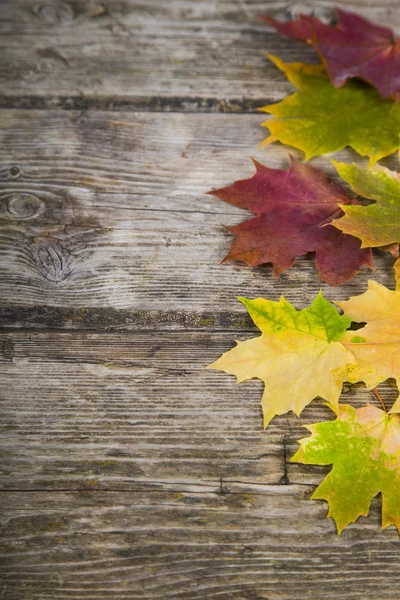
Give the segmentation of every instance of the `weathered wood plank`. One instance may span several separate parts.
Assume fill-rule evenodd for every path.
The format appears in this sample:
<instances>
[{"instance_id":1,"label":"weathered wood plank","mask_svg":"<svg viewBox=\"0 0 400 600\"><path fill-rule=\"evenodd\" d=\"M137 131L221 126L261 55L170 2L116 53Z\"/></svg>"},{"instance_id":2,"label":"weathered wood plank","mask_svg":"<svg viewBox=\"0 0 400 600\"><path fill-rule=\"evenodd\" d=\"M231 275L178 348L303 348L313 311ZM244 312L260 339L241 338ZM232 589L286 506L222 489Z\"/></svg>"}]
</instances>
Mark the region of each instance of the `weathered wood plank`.
<instances>
[{"instance_id":1,"label":"weathered wood plank","mask_svg":"<svg viewBox=\"0 0 400 600\"><path fill-rule=\"evenodd\" d=\"M393 600L398 597L398 535L393 528L379 533L379 502L373 502L372 514L337 536L331 519L325 519L326 504L308 501L309 491L303 486L265 486L258 494L166 493L95 492L72 493L6 493L0 509L3 528L1 547L3 598L9 600L36 598L95 600L106 598L110 600L130 599L155 600L160 598L200 600L220 598L224 600L294 600L299 598L333 600L369 600L373 597Z\"/></svg>"},{"instance_id":2,"label":"weathered wood plank","mask_svg":"<svg viewBox=\"0 0 400 600\"><path fill-rule=\"evenodd\" d=\"M237 111L250 110L267 100L277 100L289 91L290 86L265 57L265 50L291 61L317 61L314 52L302 43L282 39L258 19L259 15L267 13L283 19L295 16L301 11L311 12L328 20L332 18L332 3L324 0L303 3L257 0L181 0L172 2L168 0L127 0L116 2L101 0L3 0L0 30L0 86L3 106L39 106L88 107L93 99L98 108L125 106L138 109L163 110L202 110ZM353 0L337 4L384 24L400 28L400 17L397 0L380 3L373 0Z\"/></svg>"},{"instance_id":3,"label":"weathered wood plank","mask_svg":"<svg viewBox=\"0 0 400 600\"><path fill-rule=\"evenodd\" d=\"M296 440L307 435L301 424L333 418L333 414L317 400L297 419L292 413L273 420L267 431L263 432L260 406L262 382L254 381L237 386L233 377L203 368L234 345L234 334L194 332L89 334L85 333L24 333L16 331L0 335L0 376L2 383L2 400L0 445L2 458L1 489L48 490L101 489L215 491L224 488L255 491L260 485L296 483L318 484L327 469L288 464L297 446ZM342 399L356 406L374 401L374 396L361 385L346 389ZM389 408L397 395L395 387L385 384L383 393ZM245 340L252 335L243 333L235 336Z\"/></svg>"},{"instance_id":4,"label":"weathered wood plank","mask_svg":"<svg viewBox=\"0 0 400 600\"><path fill-rule=\"evenodd\" d=\"M237 223L250 214L204 194L208 190L251 175L254 170L248 157L252 155L272 167L285 168L288 162L288 149L278 144L262 149L255 148L263 138L258 115L208 115L125 113L91 113L32 111L1 111L0 178L0 276L0 292L4 326L99 328L116 328L249 327L244 308L233 299L238 294L251 297L264 296L277 300L282 293L300 307L311 301L321 286L329 299L343 299L363 291L370 276L393 287L392 260L388 254L376 253L377 273L365 269L347 285L336 289L323 284L318 277L312 256L298 259L294 267L277 279L273 279L271 266L252 268L232 263L219 265L229 248L231 236L223 226ZM335 154L338 159L365 163L349 149ZM312 162L333 175L334 169L327 157L320 157ZM394 167L397 159L393 156L385 163Z\"/></svg>"},{"instance_id":5,"label":"weathered wood plank","mask_svg":"<svg viewBox=\"0 0 400 600\"><path fill-rule=\"evenodd\" d=\"M323 502L308 502L309 494L328 469L289 464L297 439L307 434L300 424L330 418L330 412L315 400L299 420L291 414L274 420L267 432L262 431L259 403L262 386L257 380L236 387L232 378L203 368L235 342L256 332L234 295L278 297L282 293L301 308L322 288L328 298L346 298L365 289L368 271L337 291L320 284L311 258L299 258L294 269L274 281L269 269L219 264L231 241L223 226L237 223L247 214L204 194L206 190L252 174L250 155L275 168L287 165L287 148L278 145L256 151L263 137L259 116L248 114L180 114L176 112L250 112L260 104L279 99L292 89L264 57L264 49L290 60L316 61L314 53L303 44L282 40L257 20L262 11L284 18L305 9L329 19L332 5L324 1L301 4L252 0L157 0L112 2L101 0L4 0L0 28L0 107L59 108L71 110L0 110L0 292L4 330L0 338L1 434L2 599L7 600L155 598L261 600L397 598L398 534L392 529L379 533L379 500L373 503L372 514L337 537ZM396 1L355 0L342 6L397 28L400 24ZM377 280L393 288L390 257L377 254ZM362 386L352 386L343 397L356 406L374 399ZM383 387L388 405L396 396L394 385ZM320 157L312 163L332 173L330 161ZM345 150L335 156L348 161L361 159ZM127 330L108 334L64 329ZM393 157L386 164L398 167Z\"/></svg>"},{"instance_id":6,"label":"weathered wood plank","mask_svg":"<svg viewBox=\"0 0 400 600\"><path fill-rule=\"evenodd\" d=\"M260 394L260 385L244 390L233 400L230 395L233 380L218 377L203 368L234 342L221 335L193 334L119 334L102 336L89 334L12 334L2 335L3 360L0 366L2 385L1 445L2 449L2 489L9 489L153 489L196 489L219 490L224 479L258 483L278 483L284 475L283 432L277 427L266 436L263 431L256 391Z\"/></svg>"}]
</instances>

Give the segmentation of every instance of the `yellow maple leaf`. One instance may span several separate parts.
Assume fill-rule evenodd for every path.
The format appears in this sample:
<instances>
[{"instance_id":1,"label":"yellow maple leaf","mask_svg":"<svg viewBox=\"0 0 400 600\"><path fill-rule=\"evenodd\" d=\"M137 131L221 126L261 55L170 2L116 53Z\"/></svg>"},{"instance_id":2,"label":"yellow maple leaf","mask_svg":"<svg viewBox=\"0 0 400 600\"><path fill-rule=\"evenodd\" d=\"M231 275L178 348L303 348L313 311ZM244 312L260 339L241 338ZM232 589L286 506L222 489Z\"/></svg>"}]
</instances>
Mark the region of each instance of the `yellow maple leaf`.
<instances>
[{"instance_id":1,"label":"yellow maple leaf","mask_svg":"<svg viewBox=\"0 0 400 600\"><path fill-rule=\"evenodd\" d=\"M222 355L217 361L207 367L235 375L238 383L251 378L259 378L266 384L261 402L265 428L275 415L280 415L291 410L298 416L305 406L318 396L322 397L336 407L349 366L354 363L354 357L340 342L351 320L338 315L337 311L320 293L309 308L298 311L282 297L278 303L260 298L253 300L239 298L247 308L251 317L263 334L259 337L237 343L236 347Z\"/></svg>"},{"instance_id":2,"label":"yellow maple leaf","mask_svg":"<svg viewBox=\"0 0 400 600\"><path fill-rule=\"evenodd\" d=\"M369 280L367 292L351 298L347 301L336 302L346 316L357 322L363 322L367 323L364 327L356 331L348 331L340 342L354 355L357 365L349 366L348 381L352 383L359 381L364 381L368 388L372 389L382 382L389 378L394 378L399 386L400 382L400 291L392 291L377 282ZM390 412L400 412L400 395Z\"/></svg>"}]
</instances>

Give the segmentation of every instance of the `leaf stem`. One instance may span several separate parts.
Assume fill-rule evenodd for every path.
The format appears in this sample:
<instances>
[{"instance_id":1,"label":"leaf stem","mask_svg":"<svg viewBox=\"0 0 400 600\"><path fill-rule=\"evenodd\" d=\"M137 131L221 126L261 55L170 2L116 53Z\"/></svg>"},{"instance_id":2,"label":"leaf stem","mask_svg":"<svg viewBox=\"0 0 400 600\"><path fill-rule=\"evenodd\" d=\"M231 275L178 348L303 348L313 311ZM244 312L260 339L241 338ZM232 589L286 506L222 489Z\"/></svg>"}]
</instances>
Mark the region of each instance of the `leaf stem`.
<instances>
[{"instance_id":1,"label":"leaf stem","mask_svg":"<svg viewBox=\"0 0 400 600\"><path fill-rule=\"evenodd\" d=\"M382 398L377 389L378 388L373 388L372 390L375 395L378 399L382 406L385 412L387 412L387 409Z\"/></svg>"}]
</instances>

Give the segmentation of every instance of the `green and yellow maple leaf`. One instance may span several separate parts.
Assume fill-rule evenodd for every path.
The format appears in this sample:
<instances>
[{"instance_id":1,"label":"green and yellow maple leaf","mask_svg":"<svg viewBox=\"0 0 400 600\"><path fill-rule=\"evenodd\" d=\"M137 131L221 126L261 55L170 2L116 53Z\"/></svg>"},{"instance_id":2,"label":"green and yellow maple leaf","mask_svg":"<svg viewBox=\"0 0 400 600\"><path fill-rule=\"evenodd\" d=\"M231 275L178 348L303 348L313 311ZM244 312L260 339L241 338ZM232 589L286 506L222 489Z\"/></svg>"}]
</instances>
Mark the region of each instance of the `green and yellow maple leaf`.
<instances>
[{"instance_id":1,"label":"green and yellow maple leaf","mask_svg":"<svg viewBox=\"0 0 400 600\"><path fill-rule=\"evenodd\" d=\"M364 169L355 164L351 165L332 161L341 177L350 184L353 191L366 198L377 201L369 206L355 205L340 205L345 215L339 219L332 221L333 225L341 231L359 238L362 242L362 247L378 247L400 242L400 175L384 167L376 167L370 170Z\"/></svg>"},{"instance_id":2,"label":"green and yellow maple leaf","mask_svg":"<svg viewBox=\"0 0 400 600\"><path fill-rule=\"evenodd\" d=\"M291 411L298 415L309 402L319 395L336 407L350 365L354 364L354 356L338 341L343 338L351 320L338 314L335 308L320 293L309 308L298 311L282 297L278 303L260 298L253 300L239 298L246 307L252 319L263 334L259 337L237 343L236 347L224 354L207 368L219 370L235 375L238 383L248 379L259 378L266 384L261 402L265 428L273 417Z\"/></svg>"},{"instance_id":3,"label":"green and yellow maple leaf","mask_svg":"<svg viewBox=\"0 0 400 600\"><path fill-rule=\"evenodd\" d=\"M400 387L400 291L392 291L377 282L369 280L367 293L352 297L347 301L335 302L352 321L367 323L364 327L356 331L348 331L340 342L353 354L357 365L349 365L347 379L351 383L362 381L371 389L388 378L394 378ZM390 412L400 412L400 396L392 408Z\"/></svg>"},{"instance_id":4,"label":"green and yellow maple leaf","mask_svg":"<svg viewBox=\"0 0 400 600\"><path fill-rule=\"evenodd\" d=\"M290 461L308 464L325 465L333 465L332 469L311 498L327 500L329 504L328 516L334 517L339 534L349 523L354 522L360 515L367 516L371 500L380 492L382 496L382 528L393 524L400 530L400 415L390 415L371 405L357 409L347 405L339 404L336 410L337 420L306 426L313 435L300 441L300 448Z\"/></svg>"},{"instance_id":5,"label":"green and yellow maple leaf","mask_svg":"<svg viewBox=\"0 0 400 600\"><path fill-rule=\"evenodd\" d=\"M268 56L279 69L283 71L291 83L297 87L299 91L277 103L259 109L271 114L275 117L263 123L271 132L265 143L278 141L302 150L307 160L315 156L340 150L349 145L361 155L369 157L371 165L399 148L400 119L400 105L388 99L383 100L375 89L357 80L350 80L340 88L334 88L324 67L299 63L285 63L277 57Z\"/></svg>"}]
</instances>

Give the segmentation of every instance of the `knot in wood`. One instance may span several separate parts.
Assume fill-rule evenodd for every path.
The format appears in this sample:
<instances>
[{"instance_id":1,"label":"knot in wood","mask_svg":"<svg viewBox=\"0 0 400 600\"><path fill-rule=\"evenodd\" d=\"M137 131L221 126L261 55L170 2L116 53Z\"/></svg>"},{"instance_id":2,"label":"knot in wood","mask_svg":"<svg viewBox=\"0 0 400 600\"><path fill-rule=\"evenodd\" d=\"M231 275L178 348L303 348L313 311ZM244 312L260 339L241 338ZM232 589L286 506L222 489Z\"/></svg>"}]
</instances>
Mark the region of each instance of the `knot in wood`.
<instances>
[{"instance_id":1,"label":"knot in wood","mask_svg":"<svg viewBox=\"0 0 400 600\"><path fill-rule=\"evenodd\" d=\"M21 172L18 166L14 165L15 166L11 166L8 171L8 179L10 179L14 180L20 178L21 174Z\"/></svg>"},{"instance_id":2,"label":"knot in wood","mask_svg":"<svg viewBox=\"0 0 400 600\"><path fill-rule=\"evenodd\" d=\"M27 220L32 219L44 212L46 206L44 201L43 201L35 195L24 192L11 192L0 197L0 210L5 216L12 220Z\"/></svg>"},{"instance_id":3,"label":"knot in wood","mask_svg":"<svg viewBox=\"0 0 400 600\"><path fill-rule=\"evenodd\" d=\"M3 342L1 346L1 353L3 357L6 362L12 362L14 357L14 351L15 353L14 345L12 339L8 338L6 338Z\"/></svg>"},{"instance_id":4,"label":"knot in wood","mask_svg":"<svg viewBox=\"0 0 400 600\"><path fill-rule=\"evenodd\" d=\"M319 18L322 21L327 24L336 24L336 15L334 9L329 7L323 6L317 6L312 3L299 3L301 2L292 4L287 8L286 12L286 16L289 20L293 20L298 18L302 14Z\"/></svg>"},{"instance_id":5,"label":"knot in wood","mask_svg":"<svg viewBox=\"0 0 400 600\"><path fill-rule=\"evenodd\" d=\"M70 3L60 0L48 0L48 1L36 4L33 8L34 14L42 21L47 24L52 25L64 24L73 21L75 18L75 13L73 8Z\"/></svg>"},{"instance_id":6,"label":"knot in wood","mask_svg":"<svg viewBox=\"0 0 400 600\"><path fill-rule=\"evenodd\" d=\"M46 279L54 283L59 283L67 279L70 275L72 271L71 264L71 256L67 249L59 242L53 239L43 240L38 243L31 244L30 249L39 273Z\"/></svg>"}]
</instances>

